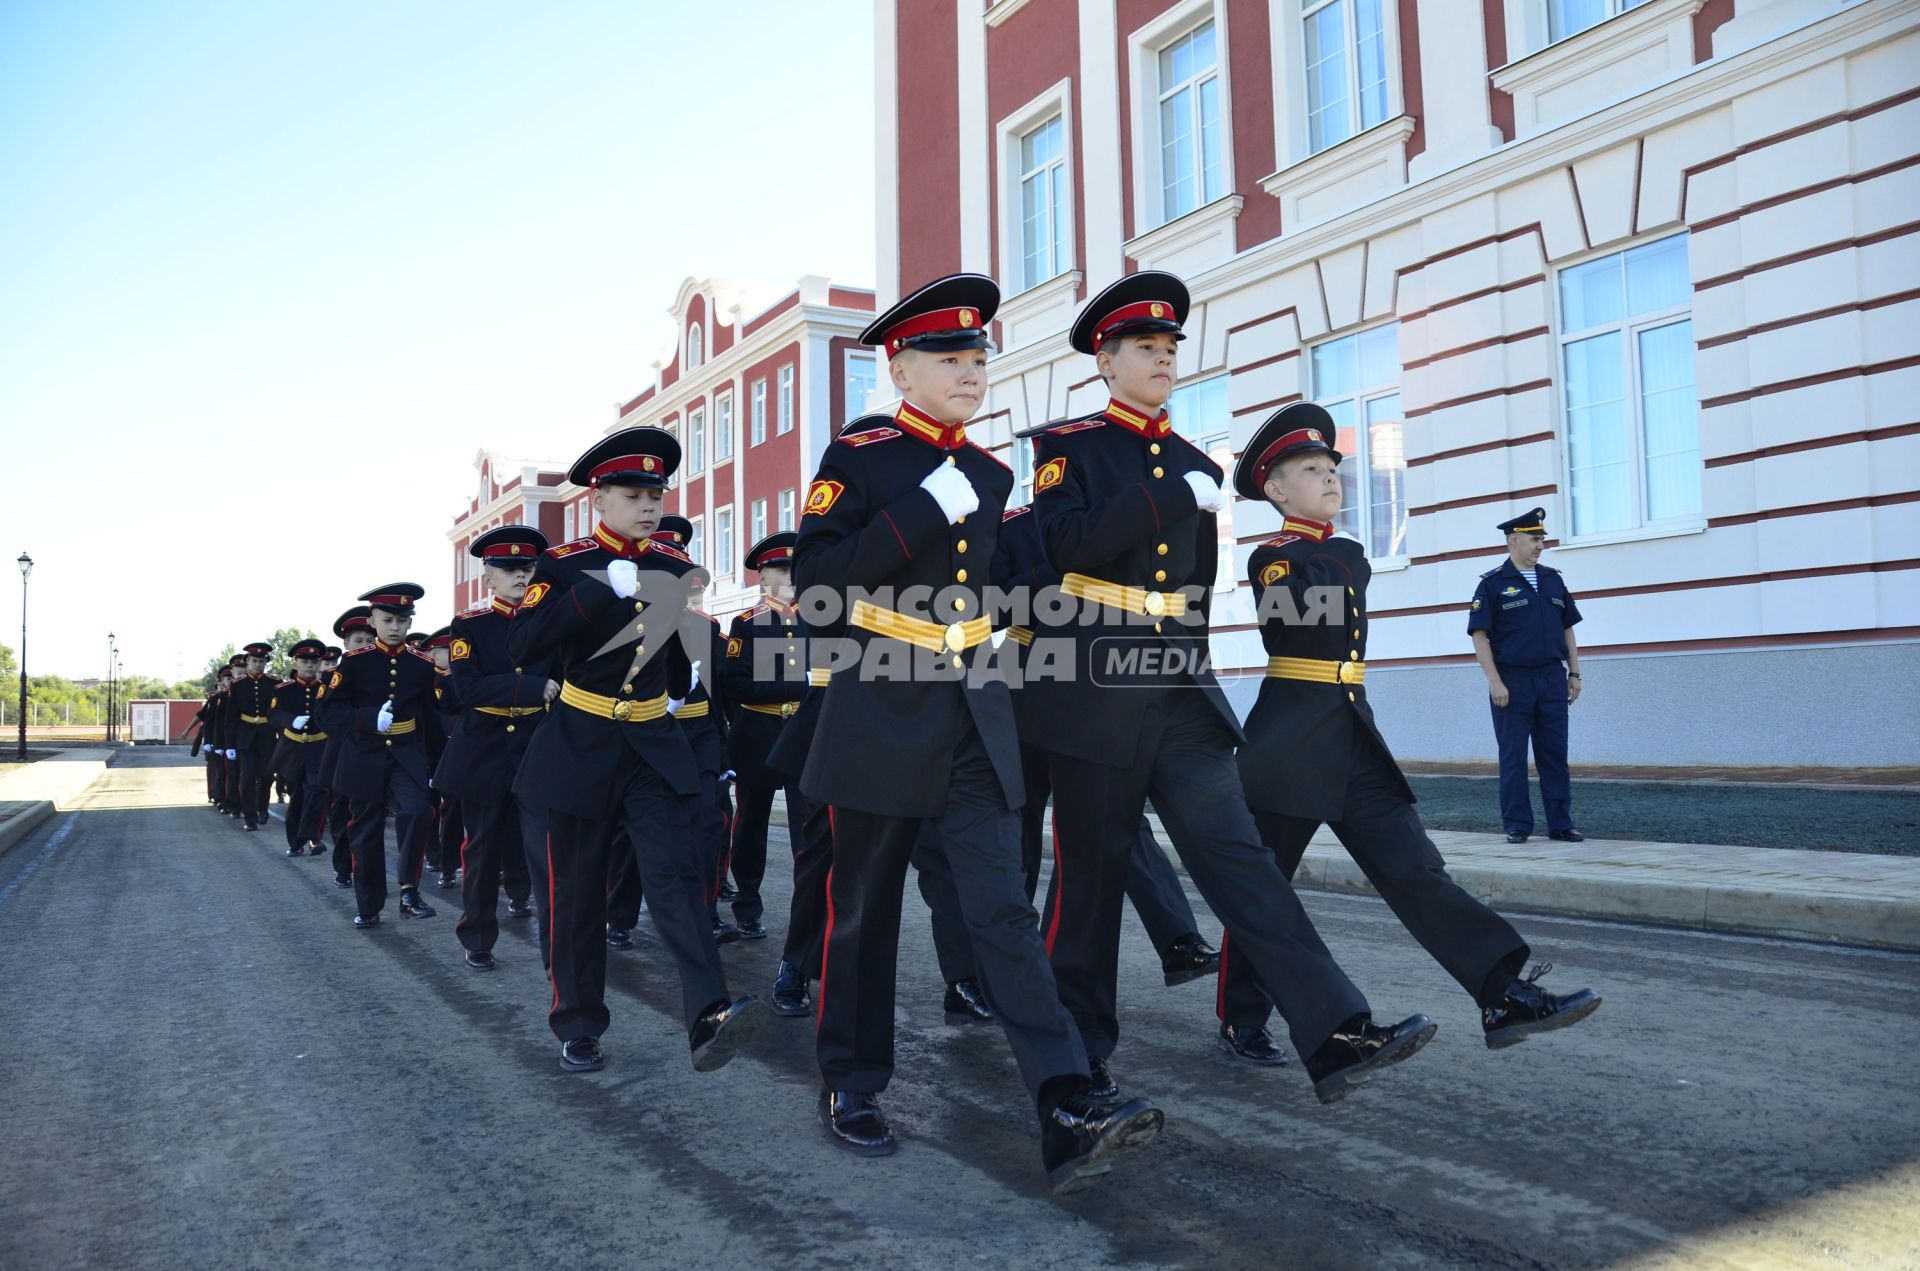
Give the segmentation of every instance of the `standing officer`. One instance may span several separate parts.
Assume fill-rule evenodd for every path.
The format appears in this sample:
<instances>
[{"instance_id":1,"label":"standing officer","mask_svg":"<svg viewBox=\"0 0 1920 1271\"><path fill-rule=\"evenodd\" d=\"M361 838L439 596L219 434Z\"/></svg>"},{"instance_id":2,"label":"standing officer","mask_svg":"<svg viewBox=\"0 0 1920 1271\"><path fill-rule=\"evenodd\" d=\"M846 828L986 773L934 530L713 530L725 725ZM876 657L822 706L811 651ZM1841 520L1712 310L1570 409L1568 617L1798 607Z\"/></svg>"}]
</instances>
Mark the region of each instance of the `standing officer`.
<instances>
[{"instance_id":1,"label":"standing officer","mask_svg":"<svg viewBox=\"0 0 1920 1271\"><path fill-rule=\"evenodd\" d=\"M404 639L423 587L409 583L397 583L374 589L358 598L370 606L375 642L348 652L326 685L327 729L344 734L333 779L334 791L350 800L352 812L347 834L356 902L355 927L365 929L376 927L387 896L385 833L390 808L394 815L401 914L426 919L436 912L421 900L418 889L423 864L428 771L424 750L423 721L437 709L437 676L432 658L410 647Z\"/></svg>"},{"instance_id":2,"label":"standing officer","mask_svg":"<svg viewBox=\"0 0 1920 1271\"><path fill-rule=\"evenodd\" d=\"M1333 532L1342 497L1334 420L1317 404L1298 402L1277 410L1255 431L1234 470L1234 488L1244 499L1268 501L1282 516L1282 532L1254 550L1247 566L1268 665L1238 756L1241 778L1261 839L1290 880L1319 824L1329 823L1373 886L1419 943L1479 1003L1487 1046L1497 1048L1576 1022L1598 1007L1601 999L1587 989L1561 998L1518 977L1531 951L1511 924L1453 882L1414 810L1414 797L1378 730L1365 689L1366 600L1371 568L1361 543ZM1271 1004L1234 948L1232 931L1224 940L1218 1000L1221 1048L1258 1064L1285 1062L1265 1032ZM1328 595L1337 598L1318 621L1304 621Z\"/></svg>"},{"instance_id":3,"label":"standing officer","mask_svg":"<svg viewBox=\"0 0 1920 1271\"><path fill-rule=\"evenodd\" d=\"M760 887L765 875L768 825L775 792L784 792L789 830L795 834L805 819L797 790L768 765L767 758L807 690L809 670L794 603L791 576L795 531L782 531L768 535L750 549L743 560L746 569L758 572L763 599L735 617L729 628L721 677L729 703L738 708L728 740L729 765L734 772L738 803L731 835L731 873L738 890L732 910L742 939L765 939Z\"/></svg>"},{"instance_id":4,"label":"standing officer","mask_svg":"<svg viewBox=\"0 0 1920 1271\"><path fill-rule=\"evenodd\" d=\"M1124 883L1146 799L1150 797L1194 881L1285 1016L1321 1102L1340 1100L1359 1078L1413 1055L1436 1031L1423 1014L1382 1029L1374 1024L1365 998L1333 960L1271 853L1262 848L1242 793L1232 749L1245 739L1208 663L1210 597L1217 567L1221 469L1175 431L1165 406L1172 393L1180 328L1190 304L1186 286L1170 274L1149 270L1118 280L1086 304L1069 333L1073 348L1092 355L1113 399L1103 412L1057 425L1037 437L1034 506L1048 558L1062 573L1060 592L1080 602L1078 611L1040 608L1021 692L1031 696L1032 741L1048 752L1054 794L1055 878L1046 927L1059 987L1093 1056L1104 1061L1117 1045L1117 948Z\"/></svg>"},{"instance_id":5,"label":"standing officer","mask_svg":"<svg viewBox=\"0 0 1920 1271\"><path fill-rule=\"evenodd\" d=\"M957 274L924 286L875 320L860 340L886 348L892 381L905 397L891 425L846 431L828 445L805 502L794 562L802 595L818 587L840 599L860 665L831 674L801 782L806 797L829 806L834 846L816 1048L823 1081L818 1113L832 1141L860 1155L888 1155L898 1147L877 1098L891 1080L898 929L905 872L924 823L930 822L949 861L987 997L1008 1038L1041 1122L1042 1163L1057 1191L1111 1168L1113 1155L1156 1137L1163 1115L1144 1099L1105 1104L1090 1097L1085 1051L1059 999L1033 912L1022 891L1017 810L1022 801L1017 738L1006 683L992 669L985 597L999 522L1013 479L1006 466L966 439L965 423L978 410L986 387L987 329L1000 298L991 278Z\"/></svg>"},{"instance_id":6,"label":"standing officer","mask_svg":"<svg viewBox=\"0 0 1920 1271\"><path fill-rule=\"evenodd\" d=\"M253 642L244 646L245 674L236 678L228 695L226 716L229 758L237 753L239 804L246 831L255 832L266 819L272 780L272 760L277 733L271 722L272 699L278 683L265 673L273 650L269 643Z\"/></svg>"},{"instance_id":7,"label":"standing officer","mask_svg":"<svg viewBox=\"0 0 1920 1271\"><path fill-rule=\"evenodd\" d=\"M1499 754L1501 815L1509 843L1525 843L1535 827L1526 772L1529 742L1538 772L1550 839L1581 843L1586 837L1574 828L1570 812L1571 792L1567 754L1569 705L1581 695L1579 652L1573 628L1582 617L1558 570L1538 563L1547 539L1544 508L1537 508L1497 525L1506 537L1509 558L1499 567L1482 575L1471 604L1468 627L1476 659L1486 678Z\"/></svg>"},{"instance_id":8,"label":"standing officer","mask_svg":"<svg viewBox=\"0 0 1920 1271\"><path fill-rule=\"evenodd\" d=\"M285 815L286 855L293 858L309 851L316 856L321 852L318 838L325 809L324 793L318 785L326 733L315 727L323 681L318 678L324 646L319 640L303 639L289 649L295 672L293 678L279 685L271 699L270 720L279 740L276 750L275 770L291 791Z\"/></svg>"},{"instance_id":9,"label":"standing officer","mask_svg":"<svg viewBox=\"0 0 1920 1271\"><path fill-rule=\"evenodd\" d=\"M503 525L476 537L469 546L468 554L480 560L491 602L458 614L449 628L449 657L454 690L463 707L435 771L434 784L466 829L461 856L462 912L455 929L469 967L488 972L496 966L492 951L498 936L497 898L504 882L510 919L529 917L531 888L519 801L511 786L527 747L559 688L544 660L529 665L515 663L508 650L508 630L548 539L531 526Z\"/></svg>"},{"instance_id":10,"label":"standing officer","mask_svg":"<svg viewBox=\"0 0 1920 1271\"><path fill-rule=\"evenodd\" d=\"M606 1062L599 1040L610 1021L605 999L608 851L617 829L625 829L656 930L678 967L693 1067L704 1072L725 1064L766 1017L765 1007L752 996L731 1000L709 924L708 878L690 829L695 801L706 794L687 736L668 714L669 698L684 700L692 681L688 645L705 652L705 623L687 619L685 576L696 567L678 548L649 538L659 522L663 489L680 462L679 442L661 428L625 428L595 444L569 469L569 481L589 489L599 523L588 537L546 550L510 629L509 649L516 666L550 655L565 672L554 711L530 744L513 787L523 801L546 807L551 910L547 925L553 990L550 1026L561 1042L561 1066L568 1071L596 1071Z\"/></svg>"},{"instance_id":11,"label":"standing officer","mask_svg":"<svg viewBox=\"0 0 1920 1271\"><path fill-rule=\"evenodd\" d=\"M328 709L323 690L321 728L329 733L322 750L319 779L325 802L324 823L332 842L331 860L335 887L343 889L352 888L352 857L348 840L351 823L351 801L335 791L334 782L340 751L345 743L346 720L329 720L333 712ZM341 614L332 626L334 635L343 641L343 650L334 670L345 655L373 643L375 638L371 622L372 608L357 604ZM333 677L330 671L322 683L331 685Z\"/></svg>"}]
</instances>

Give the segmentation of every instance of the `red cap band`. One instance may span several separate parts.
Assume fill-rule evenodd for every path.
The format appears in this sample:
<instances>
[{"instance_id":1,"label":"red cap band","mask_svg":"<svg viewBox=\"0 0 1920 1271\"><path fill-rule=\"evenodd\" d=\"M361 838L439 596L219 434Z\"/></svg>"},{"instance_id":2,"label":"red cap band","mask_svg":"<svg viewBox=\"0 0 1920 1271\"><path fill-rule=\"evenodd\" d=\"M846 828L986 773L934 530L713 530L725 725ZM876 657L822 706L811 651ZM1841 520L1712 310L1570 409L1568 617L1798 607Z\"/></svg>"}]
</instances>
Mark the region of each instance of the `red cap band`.
<instances>
[{"instance_id":1,"label":"red cap band","mask_svg":"<svg viewBox=\"0 0 1920 1271\"><path fill-rule=\"evenodd\" d=\"M493 543L482 550L483 559L504 558L520 558L530 560L537 554L537 550L533 544L523 542Z\"/></svg>"},{"instance_id":2,"label":"red cap band","mask_svg":"<svg viewBox=\"0 0 1920 1271\"><path fill-rule=\"evenodd\" d=\"M1123 306L1106 315L1096 326L1093 333L1093 342L1096 348L1115 328L1134 322L1150 320L1176 322L1174 309L1171 304L1161 301L1144 301Z\"/></svg>"},{"instance_id":3,"label":"red cap band","mask_svg":"<svg viewBox=\"0 0 1920 1271\"><path fill-rule=\"evenodd\" d=\"M933 311L913 317L889 329L886 334L885 345L890 354L898 352L914 337L927 334L977 329L980 324L978 311L970 306Z\"/></svg>"},{"instance_id":4,"label":"red cap band","mask_svg":"<svg viewBox=\"0 0 1920 1271\"><path fill-rule=\"evenodd\" d=\"M411 607L414 603L414 598L406 595L396 594L378 594L368 597L366 602L370 605L390 608L401 607Z\"/></svg>"},{"instance_id":5,"label":"red cap band","mask_svg":"<svg viewBox=\"0 0 1920 1271\"><path fill-rule=\"evenodd\" d=\"M591 469L588 475L590 485L596 485L602 477L615 473L637 471L665 477L664 464L658 456L647 454L621 456L607 460Z\"/></svg>"},{"instance_id":6,"label":"red cap band","mask_svg":"<svg viewBox=\"0 0 1920 1271\"><path fill-rule=\"evenodd\" d=\"M1273 464L1286 450L1303 445L1316 445L1331 449L1332 443L1327 441L1323 432L1318 429L1299 429L1284 435L1266 448L1254 465L1255 483L1264 483L1268 472Z\"/></svg>"}]
</instances>

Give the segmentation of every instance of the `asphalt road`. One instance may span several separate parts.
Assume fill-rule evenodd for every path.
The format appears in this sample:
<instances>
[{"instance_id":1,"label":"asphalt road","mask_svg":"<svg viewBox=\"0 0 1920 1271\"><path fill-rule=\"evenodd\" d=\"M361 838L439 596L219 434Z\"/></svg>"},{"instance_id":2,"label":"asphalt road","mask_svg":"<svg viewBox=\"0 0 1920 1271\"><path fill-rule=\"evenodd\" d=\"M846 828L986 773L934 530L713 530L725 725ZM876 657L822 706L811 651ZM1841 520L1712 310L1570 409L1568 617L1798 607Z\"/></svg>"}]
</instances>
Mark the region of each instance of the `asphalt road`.
<instances>
[{"instance_id":1,"label":"asphalt road","mask_svg":"<svg viewBox=\"0 0 1920 1271\"><path fill-rule=\"evenodd\" d=\"M524 930L504 938L495 975L461 966L450 914L358 933L322 859L285 860L278 833L247 835L203 806L200 768L162 751L123 757L76 811L56 816L0 862L0 1267L569 1266L1089 1266L1311 1267L1912 1266L1920 1257L1920 957L1556 919L1521 921L1562 988L1591 983L1608 1001L1588 1024L1496 1054L1482 1047L1472 1006L1374 901L1312 895L1307 907L1382 1016L1426 1009L1442 1024L1434 1045L1334 1108L1319 1107L1299 1069L1253 1071L1214 1052L1210 984L1168 990L1134 920L1123 935L1121 1080L1168 1110L1167 1133L1127 1170L1064 1202L1049 1198L1013 1064L997 1032L946 1028L924 915L910 901L902 951L900 1074L886 1100L904 1149L888 1161L854 1161L825 1143L812 1115L816 1080L807 1021L782 1021L726 1070L702 1076L689 1069L672 972L648 936L634 953L613 955L608 1071L582 1078L557 1071L538 959ZM737 987L764 990L778 956L777 938L726 952Z\"/></svg>"}]
</instances>

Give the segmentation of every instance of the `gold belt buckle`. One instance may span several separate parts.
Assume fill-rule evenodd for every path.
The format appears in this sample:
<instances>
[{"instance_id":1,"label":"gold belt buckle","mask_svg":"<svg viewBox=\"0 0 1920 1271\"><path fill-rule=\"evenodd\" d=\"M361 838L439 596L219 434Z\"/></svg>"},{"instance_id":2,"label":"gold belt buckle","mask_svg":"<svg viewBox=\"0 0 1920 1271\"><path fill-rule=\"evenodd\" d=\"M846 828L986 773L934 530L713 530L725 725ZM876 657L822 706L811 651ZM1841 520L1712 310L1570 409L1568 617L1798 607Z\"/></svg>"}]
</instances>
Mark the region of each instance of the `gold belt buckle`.
<instances>
[{"instance_id":1,"label":"gold belt buckle","mask_svg":"<svg viewBox=\"0 0 1920 1271\"><path fill-rule=\"evenodd\" d=\"M788 701L782 703L780 709L781 716L784 718L791 718L797 710L798 702Z\"/></svg>"},{"instance_id":2,"label":"gold belt buckle","mask_svg":"<svg viewBox=\"0 0 1920 1271\"><path fill-rule=\"evenodd\" d=\"M1352 669L1356 664L1350 660L1343 660L1336 665L1336 684L1346 684L1351 682L1348 677Z\"/></svg>"},{"instance_id":3,"label":"gold belt buckle","mask_svg":"<svg viewBox=\"0 0 1920 1271\"><path fill-rule=\"evenodd\" d=\"M949 653L958 654L964 652L966 645L966 633L964 625L958 622L953 622L946 627L944 635L944 642Z\"/></svg>"},{"instance_id":4,"label":"gold belt buckle","mask_svg":"<svg viewBox=\"0 0 1920 1271\"><path fill-rule=\"evenodd\" d=\"M1158 592L1147 592L1143 606L1147 615L1155 617L1164 616L1167 607L1164 596Z\"/></svg>"},{"instance_id":5,"label":"gold belt buckle","mask_svg":"<svg viewBox=\"0 0 1920 1271\"><path fill-rule=\"evenodd\" d=\"M615 721L624 723L630 721L635 704L629 700L620 700L613 705L612 712L612 717Z\"/></svg>"}]
</instances>

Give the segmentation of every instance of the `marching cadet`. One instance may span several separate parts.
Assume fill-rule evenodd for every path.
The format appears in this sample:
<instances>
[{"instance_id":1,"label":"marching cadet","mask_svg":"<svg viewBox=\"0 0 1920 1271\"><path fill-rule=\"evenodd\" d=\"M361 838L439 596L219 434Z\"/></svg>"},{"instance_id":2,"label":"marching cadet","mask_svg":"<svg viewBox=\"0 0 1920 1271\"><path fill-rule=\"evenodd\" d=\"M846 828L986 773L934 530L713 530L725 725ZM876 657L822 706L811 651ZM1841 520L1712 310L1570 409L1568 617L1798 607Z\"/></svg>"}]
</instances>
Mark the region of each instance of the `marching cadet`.
<instances>
[{"instance_id":1,"label":"marching cadet","mask_svg":"<svg viewBox=\"0 0 1920 1271\"><path fill-rule=\"evenodd\" d=\"M319 640L302 639L289 649L295 675L276 689L271 700L270 719L278 738L274 771L288 782L291 794L285 815L286 855L293 858L309 852L317 856L322 850L318 842L326 801L318 780L327 734L314 727L323 683L319 678L320 660L326 648Z\"/></svg>"},{"instance_id":2,"label":"marching cadet","mask_svg":"<svg viewBox=\"0 0 1920 1271\"><path fill-rule=\"evenodd\" d=\"M508 634L515 666L549 655L566 670L554 711L531 742L512 788L523 801L544 806L551 906L547 922L553 994L548 1023L561 1042L561 1067L568 1071L596 1071L606 1063L599 1039L610 1021L605 999L607 854L617 828L626 830L654 926L678 967L693 1067L703 1072L723 1066L767 1016L756 998L731 999L709 924L708 878L691 827L694 803L706 794L686 733L668 715L669 698L684 700L692 677L688 648L706 650L705 624L687 616L685 576L696 567L678 548L649 538L659 522L663 489L680 461L679 443L662 428L623 429L593 445L569 470L569 481L589 489L599 522L590 536L545 551Z\"/></svg>"},{"instance_id":3,"label":"marching cadet","mask_svg":"<svg viewBox=\"0 0 1920 1271\"><path fill-rule=\"evenodd\" d=\"M247 653L242 652L232 655L229 661L228 692L222 703L221 732L224 748L222 770L222 811L230 817L241 818L245 815L240 783L237 743L237 724L232 713L233 689L247 675Z\"/></svg>"},{"instance_id":4,"label":"marching cadet","mask_svg":"<svg viewBox=\"0 0 1920 1271\"><path fill-rule=\"evenodd\" d=\"M352 888L352 857L348 840L351 823L351 800L335 792L334 783L340 750L345 744L345 721L332 721L332 727L328 728L330 714L322 692L322 727L329 735L323 746L319 778L326 805L325 824L332 842L331 859L335 887L342 889ZM356 605L343 612L333 624L332 633L344 643L341 657L373 643L375 638L371 621L372 609L364 605ZM332 684L331 671L323 683Z\"/></svg>"},{"instance_id":5,"label":"marching cadet","mask_svg":"<svg viewBox=\"0 0 1920 1271\"><path fill-rule=\"evenodd\" d=\"M718 941L726 942L729 934L716 906L725 876L733 810L729 795L728 741L733 703L727 699L721 671L725 659L726 637L717 620L705 612L704 603L711 576L703 566L687 574L689 612L705 622L706 651L693 661L692 686L686 701L675 709L675 719L685 731L708 795L695 804L694 833L713 883L708 914ZM654 536L686 551L691 539L692 525L685 517L664 516Z\"/></svg>"},{"instance_id":6,"label":"marching cadet","mask_svg":"<svg viewBox=\"0 0 1920 1271\"><path fill-rule=\"evenodd\" d=\"M466 830L460 800L446 796L433 781L428 782L431 814L425 867L437 871L439 887L450 888L457 885ZM420 647L433 659L439 677L436 692L438 707L426 739L429 773L438 771L450 737L463 709L451 672L451 632L449 627L431 633Z\"/></svg>"},{"instance_id":7,"label":"marching cadet","mask_svg":"<svg viewBox=\"0 0 1920 1271\"><path fill-rule=\"evenodd\" d=\"M766 758L797 709L808 685L808 669L791 582L795 531L782 531L768 535L746 552L744 567L759 574L761 601L733 618L726 640L722 679L729 704L738 708L728 738L728 763L734 774L737 802L730 843L731 874L739 892L731 905L741 938L755 940L766 938L760 887L765 875L768 825L775 793L784 792L789 828L803 825L802 801L793 786L769 767Z\"/></svg>"},{"instance_id":8,"label":"marching cadet","mask_svg":"<svg viewBox=\"0 0 1920 1271\"><path fill-rule=\"evenodd\" d=\"M904 399L891 425L847 430L829 444L807 494L794 557L801 595L823 588L844 601L849 639L862 664L831 674L800 785L807 798L828 806L834 844L816 1047L822 1075L819 1116L832 1141L860 1155L890 1155L898 1146L877 1098L891 1080L898 929L905 872L924 823L930 821L950 864L989 1003L1005 1031L1040 1119L1042 1161L1055 1190L1071 1190L1159 1134L1163 1115L1143 1098L1115 1104L1091 1099L1085 1051L1055 988L1033 910L1024 897L1019 857L1020 780L1017 737L1006 683L993 672L985 598L999 519L1014 480L1006 466L966 439L965 423L979 408L986 387L987 329L999 301L996 284L981 275L952 275L921 288L876 319L859 338L887 350L890 373Z\"/></svg>"},{"instance_id":9,"label":"marching cadet","mask_svg":"<svg viewBox=\"0 0 1920 1271\"><path fill-rule=\"evenodd\" d=\"M225 812L225 759L224 720L227 694L230 690L231 667L223 664L217 669L215 686L197 716L201 723L200 745L206 754L208 802L219 812Z\"/></svg>"},{"instance_id":10,"label":"marching cadet","mask_svg":"<svg viewBox=\"0 0 1920 1271\"><path fill-rule=\"evenodd\" d=\"M1164 406L1173 392L1178 339L1190 303L1185 285L1171 274L1148 270L1120 279L1086 303L1070 331L1071 347L1093 356L1112 399L1102 412L1056 425L1036 437L1034 507L1049 561L1062 572L1060 592L1081 602L1081 611L1040 608L1023 681L1033 742L1048 752L1054 799L1055 882L1046 924L1058 985L1098 1066L1097 1086L1117 1090L1104 1062L1117 1046L1117 948L1124 883L1146 799L1151 798L1194 882L1284 1015L1322 1103L1338 1100L1363 1076L1413 1055L1437 1030L1424 1014L1385 1028L1373 1024L1366 999L1334 962L1271 853L1262 847L1243 795L1232 751L1245 738L1207 660L1210 595L1217 567L1221 469L1176 432Z\"/></svg>"},{"instance_id":11,"label":"marching cadet","mask_svg":"<svg viewBox=\"0 0 1920 1271\"><path fill-rule=\"evenodd\" d=\"M244 674L236 677L227 698L226 715L229 759L237 754L239 802L245 830L253 832L267 819L272 777L272 759L277 734L270 720L272 698L278 683L265 673L273 650L269 643L253 642L244 646Z\"/></svg>"},{"instance_id":12,"label":"marching cadet","mask_svg":"<svg viewBox=\"0 0 1920 1271\"><path fill-rule=\"evenodd\" d=\"M332 787L351 801L352 814L347 833L356 903L355 927L367 930L378 925L387 895L385 832L390 808L394 816L401 914L411 918L430 918L436 912L421 899L418 888L423 864L428 771L424 753L423 720L436 710L437 673L431 658L406 644L406 631L424 589L412 583L393 583L359 596L370 608L375 641L347 653L326 686L328 732L338 728L343 735Z\"/></svg>"},{"instance_id":13,"label":"marching cadet","mask_svg":"<svg viewBox=\"0 0 1920 1271\"><path fill-rule=\"evenodd\" d=\"M343 651L339 646L329 645L325 646L321 662L320 671L322 678L329 677L332 671L337 665Z\"/></svg>"},{"instance_id":14,"label":"marching cadet","mask_svg":"<svg viewBox=\"0 0 1920 1271\"><path fill-rule=\"evenodd\" d=\"M1275 411L1254 433L1234 470L1233 487L1243 498L1269 502L1282 516L1281 533L1255 549L1247 565L1268 666L1237 757L1241 779L1261 839L1290 880L1318 826L1328 823L1379 894L1420 944L1479 1003L1486 1045L1494 1050L1579 1021L1601 1004L1589 989L1560 998L1536 985L1545 968L1522 980L1530 948L1509 923L1455 884L1414 810L1414 796L1378 730L1364 686L1368 626L1366 600L1371 568L1361 543L1333 532L1342 497L1335 421L1316 404L1297 402ZM1258 1063L1284 1062L1265 1032L1271 1004L1235 949L1231 930L1223 941L1218 1001L1223 1049ZM1320 621L1303 621L1328 596Z\"/></svg>"},{"instance_id":15,"label":"marching cadet","mask_svg":"<svg viewBox=\"0 0 1920 1271\"><path fill-rule=\"evenodd\" d=\"M530 917L531 886L519 799L511 786L527 747L559 689L544 658L529 665L514 662L508 650L508 631L533 575L536 559L549 545L541 531L524 525L503 525L479 536L470 543L468 553L479 560L492 598L488 604L459 613L450 626L448 652L455 694L463 707L435 772L433 785L458 812L467 836L461 854L462 913L455 929L469 967L482 972L495 969L493 950L499 931L497 904L503 884L508 897L508 918Z\"/></svg>"},{"instance_id":16,"label":"marching cadet","mask_svg":"<svg viewBox=\"0 0 1920 1271\"><path fill-rule=\"evenodd\" d=\"M1573 629L1582 617L1558 570L1538 563L1547 539L1544 508L1537 507L1496 526L1506 537L1508 560L1482 576L1471 603L1468 626L1477 662L1486 678L1499 755L1501 816L1509 843L1525 843L1535 828L1526 769L1529 743L1538 773L1550 839L1581 843L1586 837L1572 826L1568 756L1568 708L1581 694L1578 644Z\"/></svg>"}]
</instances>

